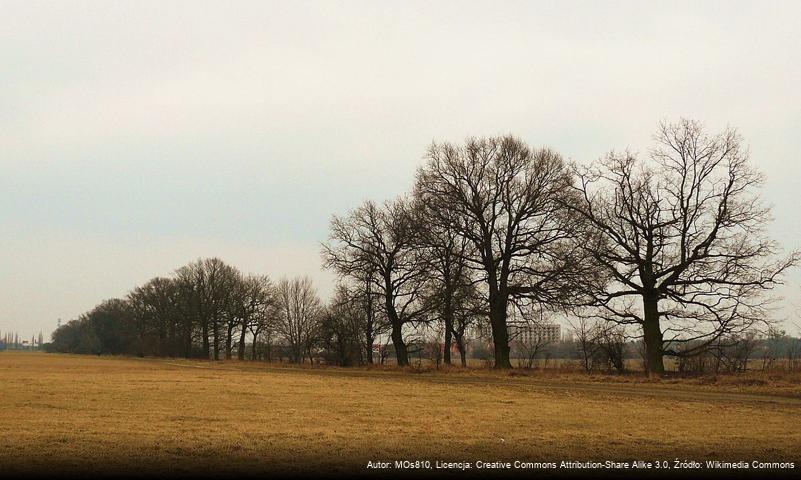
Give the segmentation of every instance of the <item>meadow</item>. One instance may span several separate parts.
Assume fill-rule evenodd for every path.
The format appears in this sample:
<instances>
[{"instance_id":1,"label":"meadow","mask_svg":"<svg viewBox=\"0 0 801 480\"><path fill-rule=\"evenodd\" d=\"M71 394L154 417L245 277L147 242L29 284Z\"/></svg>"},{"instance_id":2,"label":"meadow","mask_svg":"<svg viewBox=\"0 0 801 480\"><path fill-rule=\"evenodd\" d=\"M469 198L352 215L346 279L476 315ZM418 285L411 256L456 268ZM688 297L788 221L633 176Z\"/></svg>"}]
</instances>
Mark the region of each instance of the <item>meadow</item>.
<instances>
[{"instance_id":1,"label":"meadow","mask_svg":"<svg viewBox=\"0 0 801 480\"><path fill-rule=\"evenodd\" d=\"M0 355L0 473L89 473L242 475L246 474L316 472L332 474L366 471L367 462L400 460L461 461L662 460L801 461L801 384L798 379L743 376L729 378L652 380L637 376L588 376L581 374L541 374L518 371L499 373L478 369L437 371L292 367L276 364L69 355L3 351Z\"/></svg>"}]
</instances>

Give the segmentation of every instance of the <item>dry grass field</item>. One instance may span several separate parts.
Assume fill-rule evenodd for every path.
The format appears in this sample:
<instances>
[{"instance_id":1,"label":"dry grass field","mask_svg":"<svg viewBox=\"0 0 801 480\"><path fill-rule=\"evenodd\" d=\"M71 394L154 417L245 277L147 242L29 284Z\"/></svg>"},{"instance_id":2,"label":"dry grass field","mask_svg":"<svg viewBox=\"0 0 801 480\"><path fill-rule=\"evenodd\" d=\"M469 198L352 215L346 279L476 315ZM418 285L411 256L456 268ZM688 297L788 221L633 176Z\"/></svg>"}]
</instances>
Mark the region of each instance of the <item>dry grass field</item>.
<instances>
[{"instance_id":1,"label":"dry grass field","mask_svg":"<svg viewBox=\"0 0 801 480\"><path fill-rule=\"evenodd\" d=\"M226 475L313 471L328 473L363 472L368 460L602 460L744 460L801 461L801 386L796 378L755 382L747 378L712 382L699 380L649 381L636 377L590 377L579 375L502 374L486 371L414 372L376 369L298 368L242 362L208 362L0 352L0 473L199 473Z\"/></svg>"}]
</instances>

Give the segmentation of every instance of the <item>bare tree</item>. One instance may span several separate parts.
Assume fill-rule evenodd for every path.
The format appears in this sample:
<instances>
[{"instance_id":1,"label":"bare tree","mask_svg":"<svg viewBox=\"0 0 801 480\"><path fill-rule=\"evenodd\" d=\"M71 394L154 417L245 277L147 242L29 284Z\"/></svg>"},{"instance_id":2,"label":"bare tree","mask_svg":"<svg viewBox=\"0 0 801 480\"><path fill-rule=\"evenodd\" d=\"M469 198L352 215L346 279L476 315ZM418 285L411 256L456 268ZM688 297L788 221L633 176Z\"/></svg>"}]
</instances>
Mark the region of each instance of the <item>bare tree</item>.
<instances>
[{"instance_id":1,"label":"bare tree","mask_svg":"<svg viewBox=\"0 0 801 480\"><path fill-rule=\"evenodd\" d=\"M260 345L263 345L265 349L263 355L268 362L272 362L272 342L275 336L277 312L277 308L273 290L273 302L264 308L258 310L255 316L251 318L248 327L253 339L251 358L256 360L262 357L260 350Z\"/></svg>"},{"instance_id":2,"label":"bare tree","mask_svg":"<svg viewBox=\"0 0 801 480\"><path fill-rule=\"evenodd\" d=\"M364 350L362 342L365 313L360 302L355 301L351 291L343 284L338 284L333 297L324 310L321 321L321 329L320 339L325 351L327 363L333 363L344 366L360 365L366 362L365 354L369 354L370 350Z\"/></svg>"},{"instance_id":3,"label":"bare tree","mask_svg":"<svg viewBox=\"0 0 801 480\"><path fill-rule=\"evenodd\" d=\"M233 300L234 304L235 318L239 319L239 337L237 353L239 361L245 359L246 335L249 331L253 336L253 347L255 353L256 343L256 337L264 325L261 321L266 318L269 310L274 304L273 289L270 279L263 275L248 275L239 280L236 294Z\"/></svg>"},{"instance_id":4,"label":"bare tree","mask_svg":"<svg viewBox=\"0 0 801 480\"><path fill-rule=\"evenodd\" d=\"M485 300L478 291L474 283L464 280L459 281L451 303L453 314L451 325L451 332L454 342L459 350L461 367L467 367L467 333L471 327L487 317L487 309Z\"/></svg>"},{"instance_id":5,"label":"bare tree","mask_svg":"<svg viewBox=\"0 0 801 480\"><path fill-rule=\"evenodd\" d=\"M602 326L598 324L595 335L595 341L598 346L598 352L602 354L600 360L605 366L607 371L611 373L613 369L621 373L625 371L626 344L627 338L624 328L615 324Z\"/></svg>"},{"instance_id":6,"label":"bare tree","mask_svg":"<svg viewBox=\"0 0 801 480\"><path fill-rule=\"evenodd\" d=\"M307 355L313 362L312 349L318 330L322 305L310 278L304 277L289 279L284 278L279 281L276 287L276 300L278 308L277 331L288 344L292 356L291 360L296 363L302 363Z\"/></svg>"},{"instance_id":7,"label":"bare tree","mask_svg":"<svg viewBox=\"0 0 801 480\"><path fill-rule=\"evenodd\" d=\"M176 306L177 294L176 282L172 279L163 277L156 277L141 286L134 289L127 297L129 303L137 319L139 338L139 355L143 355L145 351L145 335L154 335L156 343L153 353L157 355L175 355L177 348L177 337L180 320Z\"/></svg>"},{"instance_id":8,"label":"bare tree","mask_svg":"<svg viewBox=\"0 0 801 480\"><path fill-rule=\"evenodd\" d=\"M179 350L185 358L193 357L193 346L196 339L196 333L200 334L199 330L207 335L200 335L205 355L208 359L208 328L201 328L202 323L201 316L202 311L199 287L196 281L196 269L189 265L176 269L174 281L176 293L175 306L179 319L180 331Z\"/></svg>"},{"instance_id":9,"label":"bare tree","mask_svg":"<svg viewBox=\"0 0 801 480\"><path fill-rule=\"evenodd\" d=\"M524 305L518 304L510 314L509 320L512 351L518 360L519 365L525 368L533 368L537 357L548 349L553 342L551 336L547 334L546 327L551 324L542 309L530 304Z\"/></svg>"},{"instance_id":10,"label":"bare tree","mask_svg":"<svg viewBox=\"0 0 801 480\"><path fill-rule=\"evenodd\" d=\"M535 367L535 363L538 356L545 351L552 342L545 337L537 335L529 336L521 335L512 339L513 351L516 350L519 366L530 369Z\"/></svg>"},{"instance_id":11,"label":"bare tree","mask_svg":"<svg viewBox=\"0 0 801 480\"><path fill-rule=\"evenodd\" d=\"M218 361L223 346L224 338L223 327L229 319L227 315L230 310L232 294L240 273L233 267L226 264L218 258L200 259L178 270L177 274L183 283L184 291L191 291L192 305L188 309L199 325L203 351L209 356ZM233 333L230 329L229 335L225 338L229 339Z\"/></svg>"},{"instance_id":12,"label":"bare tree","mask_svg":"<svg viewBox=\"0 0 801 480\"><path fill-rule=\"evenodd\" d=\"M409 362L407 346L404 340L404 325L425 321L431 307L422 301L422 292L425 280L425 271L422 266L419 244L419 224L412 206L402 198L380 206L368 201L344 218L333 217L330 226L329 244L323 245L322 255L325 267L332 269L341 276L361 280L369 280L383 298L383 308L391 328L391 337L399 366L407 366ZM373 275L365 274L374 271Z\"/></svg>"},{"instance_id":13,"label":"bare tree","mask_svg":"<svg viewBox=\"0 0 801 480\"><path fill-rule=\"evenodd\" d=\"M456 220L448 217L448 212L435 212L420 201L421 222L426 228L421 228L420 237L424 255L425 267L430 274L428 301L443 324L444 343L443 348L443 360L446 365L452 365L451 346L457 337L464 367L464 332L473 318L467 310L475 307L470 295L479 296L466 259L467 253L471 246L468 240L460 235L454 225Z\"/></svg>"},{"instance_id":14,"label":"bare tree","mask_svg":"<svg viewBox=\"0 0 801 480\"><path fill-rule=\"evenodd\" d=\"M577 349L582 361L582 366L585 372L590 373L592 366L592 360L598 347L596 341L595 335L596 329L595 323L583 316L580 316L570 322L574 335Z\"/></svg>"},{"instance_id":15,"label":"bare tree","mask_svg":"<svg viewBox=\"0 0 801 480\"><path fill-rule=\"evenodd\" d=\"M423 337L422 342L422 352L427 356L430 363L432 365L438 370L443 362L443 356L446 346L443 342L442 332L437 329L430 329Z\"/></svg>"},{"instance_id":16,"label":"bare tree","mask_svg":"<svg viewBox=\"0 0 801 480\"><path fill-rule=\"evenodd\" d=\"M464 146L436 143L429 148L427 165L418 170L415 193L418 199L429 207L440 224L447 225L468 241L471 247L464 257L469 267L481 273L485 288L495 351L495 368L511 368L509 338L507 326L508 307L512 298L525 298L545 306L561 305L569 299L573 283L582 276L579 271L582 263L575 258L576 250L569 247L569 240L576 230L574 217L569 214L558 199L570 193L571 177L561 157L549 149L533 150L517 138L506 136L493 138L469 139Z\"/></svg>"},{"instance_id":17,"label":"bare tree","mask_svg":"<svg viewBox=\"0 0 801 480\"><path fill-rule=\"evenodd\" d=\"M337 286L331 307L337 310L341 316L346 316L352 320L354 331L359 344L363 361L368 364L374 364L373 350L379 337L387 333L390 327L384 311L381 307L382 295L375 286L376 278L374 272L366 271L360 278L356 274L351 282L340 282Z\"/></svg>"},{"instance_id":18,"label":"bare tree","mask_svg":"<svg viewBox=\"0 0 801 480\"><path fill-rule=\"evenodd\" d=\"M588 292L593 298L594 315L608 321L641 326L647 353L647 369L651 374L664 374L663 355L690 355L726 335L741 333L767 318L768 299L763 294L780 282L780 275L798 262L798 253L776 260L777 245L765 236L765 224L770 211L761 204L756 191L763 178L748 165L748 154L737 132L729 129L718 135L709 136L698 122L683 120L676 124L661 124L655 137L656 145L646 162L631 154L610 154L597 166L575 170L581 182L575 189L581 199L564 205L583 216L594 240L577 242L577 246L586 250L605 274L605 281L594 285ZM680 348L689 342L694 348Z\"/></svg>"}]
</instances>

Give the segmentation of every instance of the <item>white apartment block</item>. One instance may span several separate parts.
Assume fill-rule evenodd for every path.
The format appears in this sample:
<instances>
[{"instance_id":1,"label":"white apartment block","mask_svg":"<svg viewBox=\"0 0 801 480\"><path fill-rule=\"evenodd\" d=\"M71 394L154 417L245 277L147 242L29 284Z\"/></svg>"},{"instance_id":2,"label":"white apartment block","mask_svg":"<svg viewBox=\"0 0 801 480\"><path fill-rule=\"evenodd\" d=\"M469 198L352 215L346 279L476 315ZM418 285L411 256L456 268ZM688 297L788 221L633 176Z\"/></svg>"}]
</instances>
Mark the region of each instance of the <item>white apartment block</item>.
<instances>
[{"instance_id":1,"label":"white apartment block","mask_svg":"<svg viewBox=\"0 0 801 480\"><path fill-rule=\"evenodd\" d=\"M518 341L526 343L555 343L561 341L561 326L555 323L541 324L530 323L532 324L514 325L510 327L510 336L513 341Z\"/></svg>"}]
</instances>

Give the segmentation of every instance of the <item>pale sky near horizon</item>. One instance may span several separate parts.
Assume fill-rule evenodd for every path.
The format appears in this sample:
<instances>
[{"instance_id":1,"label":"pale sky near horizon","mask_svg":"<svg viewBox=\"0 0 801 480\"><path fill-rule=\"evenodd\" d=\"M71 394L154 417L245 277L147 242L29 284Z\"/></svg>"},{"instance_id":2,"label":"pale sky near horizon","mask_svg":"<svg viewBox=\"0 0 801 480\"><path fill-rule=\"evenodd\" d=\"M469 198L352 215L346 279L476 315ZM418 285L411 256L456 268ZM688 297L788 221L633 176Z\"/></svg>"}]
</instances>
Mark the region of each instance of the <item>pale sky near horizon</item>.
<instances>
[{"instance_id":1,"label":"pale sky near horizon","mask_svg":"<svg viewBox=\"0 0 801 480\"><path fill-rule=\"evenodd\" d=\"M367 199L383 200L408 190L426 147L433 139L459 142L470 135L516 134L533 145L548 145L574 161L592 161L613 148L647 152L657 122L686 116L703 121L712 132L735 125L750 147L753 163L768 177L763 194L776 216L770 230L786 249L801 248L801 161L801 2L394 2L0 1L0 331L16 331L26 338L42 329L48 338L58 319L70 320L106 298L122 296L131 288L200 257L217 256L246 272L312 276L324 297L331 291L333 275L320 271L319 242L326 240L329 216L343 213ZM788 274L780 316L790 327L801 322L801 271Z\"/></svg>"}]
</instances>

